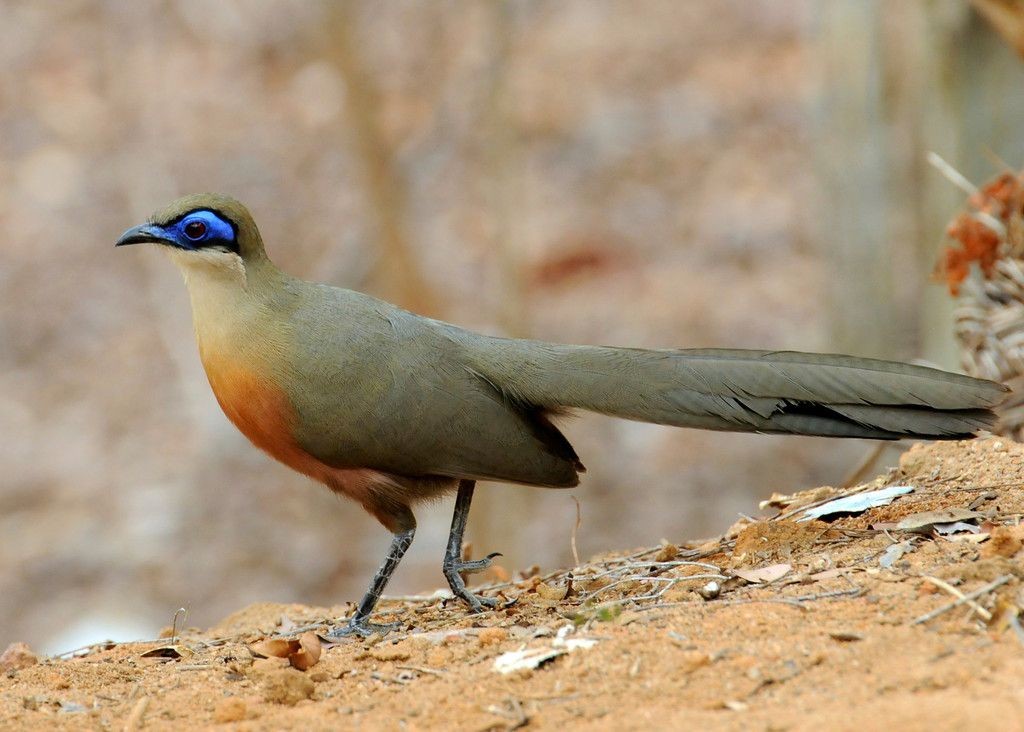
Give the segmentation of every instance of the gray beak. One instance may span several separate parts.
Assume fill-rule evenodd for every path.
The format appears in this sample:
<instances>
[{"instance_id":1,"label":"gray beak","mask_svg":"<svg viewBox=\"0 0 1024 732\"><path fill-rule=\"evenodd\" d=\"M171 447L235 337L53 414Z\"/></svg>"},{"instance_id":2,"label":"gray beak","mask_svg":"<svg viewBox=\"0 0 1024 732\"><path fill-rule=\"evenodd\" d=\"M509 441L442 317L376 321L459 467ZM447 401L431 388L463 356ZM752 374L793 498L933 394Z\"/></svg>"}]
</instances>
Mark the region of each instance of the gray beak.
<instances>
[{"instance_id":1,"label":"gray beak","mask_svg":"<svg viewBox=\"0 0 1024 732\"><path fill-rule=\"evenodd\" d=\"M175 241L164 233L161 228L151 224L146 224L134 227L125 231L115 244L116 247L142 243L158 243L176 245Z\"/></svg>"}]
</instances>

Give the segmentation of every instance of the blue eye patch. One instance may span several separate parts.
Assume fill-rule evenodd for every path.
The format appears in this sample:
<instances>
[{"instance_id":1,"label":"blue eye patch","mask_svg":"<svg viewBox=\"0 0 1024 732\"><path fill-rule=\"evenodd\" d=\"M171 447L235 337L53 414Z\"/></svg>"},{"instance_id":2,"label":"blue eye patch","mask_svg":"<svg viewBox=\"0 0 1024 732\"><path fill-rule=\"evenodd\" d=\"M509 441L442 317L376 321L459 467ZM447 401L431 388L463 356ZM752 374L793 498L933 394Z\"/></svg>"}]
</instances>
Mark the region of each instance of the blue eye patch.
<instances>
[{"instance_id":1,"label":"blue eye patch","mask_svg":"<svg viewBox=\"0 0 1024 732\"><path fill-rule=\"evenodd\" d=\"M166 226L165 231L172 236L181 248L190 249L219 246L238 253L237 233L234 225L217 212L205 208L188 213L176 222Z\"/></svg>"}]
</instances>

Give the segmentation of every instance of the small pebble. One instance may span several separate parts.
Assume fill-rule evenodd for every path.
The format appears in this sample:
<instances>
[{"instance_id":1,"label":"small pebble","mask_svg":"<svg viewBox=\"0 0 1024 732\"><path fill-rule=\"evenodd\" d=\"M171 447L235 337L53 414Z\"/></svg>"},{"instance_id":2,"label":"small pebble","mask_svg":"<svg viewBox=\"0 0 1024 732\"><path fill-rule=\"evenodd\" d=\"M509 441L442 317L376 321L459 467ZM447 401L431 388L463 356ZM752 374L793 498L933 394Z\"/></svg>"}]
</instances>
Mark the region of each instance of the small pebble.
<instances>
[{"instance_id":1,"label":"small pebble","mask_svg":"<svg viewBox=\"0 0 1024 732\"><path fill-rule=\"evenodd\" d=\"M701 587L698 592L703 599L708 600L715 599L720 595L721 589L721 585L716 581L712 580Z\"/></svg>"}]
</instances>

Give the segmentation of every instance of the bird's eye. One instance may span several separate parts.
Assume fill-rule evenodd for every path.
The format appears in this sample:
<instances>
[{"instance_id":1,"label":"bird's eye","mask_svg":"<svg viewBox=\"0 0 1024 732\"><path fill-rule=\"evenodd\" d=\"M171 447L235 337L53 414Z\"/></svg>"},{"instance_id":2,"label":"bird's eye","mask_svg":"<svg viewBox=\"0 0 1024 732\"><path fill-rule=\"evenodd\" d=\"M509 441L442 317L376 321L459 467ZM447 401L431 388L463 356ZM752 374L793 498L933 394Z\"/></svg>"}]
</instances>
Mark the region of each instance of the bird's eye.
<instances>
[{"instance_id":1,"label":"bird's eye","mask_svg":"<svg viewBox=\"0 0 1024 732\"><path fill-rule=\"evenodd\" d=\"M197 220L186 223L184 230L185 236L194 241L196 241L204 237L207 231L207 226L204 222Z\"/></svg>"}]
</instances>

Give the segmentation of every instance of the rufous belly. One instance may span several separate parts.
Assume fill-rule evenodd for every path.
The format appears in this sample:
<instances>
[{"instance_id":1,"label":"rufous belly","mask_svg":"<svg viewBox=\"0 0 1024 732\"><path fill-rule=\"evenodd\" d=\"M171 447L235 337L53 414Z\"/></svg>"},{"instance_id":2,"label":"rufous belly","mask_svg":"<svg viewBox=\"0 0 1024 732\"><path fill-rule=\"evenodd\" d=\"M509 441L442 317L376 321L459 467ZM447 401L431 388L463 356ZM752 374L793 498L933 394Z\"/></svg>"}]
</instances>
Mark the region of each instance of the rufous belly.
<instances>
[{"instance_id":1,"label":"rufous belly","mask_svg":"<svg viewBox=\"0 0 1024 732\"><path fill-rule=\"evenodd\" d=\"M394 512L395 499L401 491L395 476L369 468L338 468L323 463L300 446L294 436L297 416L285 391L251 365L243 365L236 361L203 357L203 365L216 398L226 416L253 444L283 464L322 483L332 490L355 500L391 530L398 530L397 517L404 514Z\"/></svg>"},{"instance_id":2,"label":"rufous belly","mask_svg":"<svg viewBox=\"0 0 1024 732\"><path fill-rule=\"evenodd\" d=\"M204 366L214 394L225 415L252 443L279 461L302 473L317 477L321 464L300 448L294 437L295 414L284 391L268 378L262 376L253 368L224 362L219 359L204 359Z\"/></svg>"},{"instance_id":3,"label":"rufous belly","mask_svg":"<svg viewBox=\"0 0 1024 732\"><path fill-rule=\"evenodd\" d=\"M322 482L327 482L333 469L321 462L301 448L294 437L296 414L285 392L268 377L261 375L256 368L219 359L205 358L204 364L213 392L225 415L254 445L289 467Z\"/></svg>"}]
</instances>

